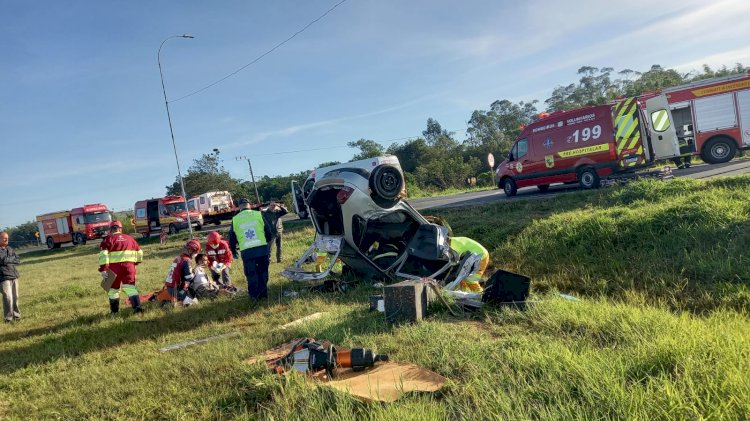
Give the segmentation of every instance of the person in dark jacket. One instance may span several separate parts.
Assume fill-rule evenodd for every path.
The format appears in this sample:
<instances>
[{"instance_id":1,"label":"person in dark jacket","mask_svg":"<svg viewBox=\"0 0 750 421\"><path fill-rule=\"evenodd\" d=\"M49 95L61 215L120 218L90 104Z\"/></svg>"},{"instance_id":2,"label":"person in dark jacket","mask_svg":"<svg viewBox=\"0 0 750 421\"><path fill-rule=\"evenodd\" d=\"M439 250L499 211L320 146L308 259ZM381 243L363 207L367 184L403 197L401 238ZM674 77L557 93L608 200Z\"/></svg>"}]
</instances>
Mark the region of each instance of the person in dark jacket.
<instances>
[{"instance_id":1,"label":"person in dark jacket","mask_svg":"<svg viewBox=\"0 0 750 421\"><path fill-rule=\"evenodd\" d=\"M243 264L244 273L247 279L248 291L251 300L256 300L267 298L268 294L267 286L269 277L268 270L270 261L269 254L268 239L272 238L274 229L261 212L250 209L249 200L242 198L238 204L241 211L233 217L231 228L229 232L229 243L234 259L238 258L238 248Z\"/></svg>"},{"instance_id":2,"label":"person in dark jacket","mask_svg":"<svg viewBox=\"0 0 750 421\"><path fill-rule=\"evenodd\" d=\"M21 262L14 249L9 246L9 234L3 230L0 234L0 284L2 288L4 319L6 323L16 320L20 320L21 317L18 305L18 282L19 274L16 266Z\"/></svg>"},{"instance_id":3,"label":"person in dark jacket","mask_svg":"<svg viewBox=\"0 0 750 421\"><path fill-rule=\"evenodd\" d=\"M264 215L267 215L267 222L268 222L275 226L275 233L272 229L272 237L268 240L269 250L269 255L272 255L271 251L275 243L276 251L276 262L280 264L282 257L282 242L283 226L282 217L288 213L287 208L282 204L272 201Z\"/></svg>"}]
</instances>

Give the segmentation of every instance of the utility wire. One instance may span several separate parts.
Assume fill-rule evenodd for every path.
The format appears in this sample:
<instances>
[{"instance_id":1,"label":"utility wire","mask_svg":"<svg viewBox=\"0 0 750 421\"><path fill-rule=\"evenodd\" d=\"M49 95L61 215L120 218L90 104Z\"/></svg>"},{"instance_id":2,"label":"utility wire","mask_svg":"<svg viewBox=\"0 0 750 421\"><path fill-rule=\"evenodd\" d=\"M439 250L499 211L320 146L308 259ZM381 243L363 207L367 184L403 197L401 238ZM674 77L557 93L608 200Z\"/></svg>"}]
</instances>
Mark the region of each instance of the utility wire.
<instances>
[{"instance_id":1,"label":"utility wire","mask_svg":"<svg viewBox=\"0 0 750 421\"><path fill-rule=\"evenodd\" d=\"M333 11L339 6L348 0L341 0L317 18L313 20L290 36L250 62L222 78L206 86L179 98L169 101L170 102L176 102L197 94L206 90L214 86L235 75L241 71L254 64L263 58L288 42Z\"/></svg>"}]
</instances>

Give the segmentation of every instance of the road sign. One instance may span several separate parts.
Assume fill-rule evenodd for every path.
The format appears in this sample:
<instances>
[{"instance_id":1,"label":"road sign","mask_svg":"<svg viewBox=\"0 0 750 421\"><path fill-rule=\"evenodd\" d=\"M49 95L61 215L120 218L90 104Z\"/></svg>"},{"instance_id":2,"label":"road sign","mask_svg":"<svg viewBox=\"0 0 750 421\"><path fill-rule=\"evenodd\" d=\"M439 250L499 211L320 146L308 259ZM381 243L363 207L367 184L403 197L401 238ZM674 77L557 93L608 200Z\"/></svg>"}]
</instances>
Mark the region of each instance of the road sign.
<instances>
[{"instance_id":1,"label":"road sign","mask_svg":"<svg viewBox=\"0 0 750 421\"><path fill-rule=\"evenodd\" d=\"M489 165L491 169L494 169L495 159L493 154L491 153L489 153L487 157L487 160Z\"/></svg>"}]
</instances>

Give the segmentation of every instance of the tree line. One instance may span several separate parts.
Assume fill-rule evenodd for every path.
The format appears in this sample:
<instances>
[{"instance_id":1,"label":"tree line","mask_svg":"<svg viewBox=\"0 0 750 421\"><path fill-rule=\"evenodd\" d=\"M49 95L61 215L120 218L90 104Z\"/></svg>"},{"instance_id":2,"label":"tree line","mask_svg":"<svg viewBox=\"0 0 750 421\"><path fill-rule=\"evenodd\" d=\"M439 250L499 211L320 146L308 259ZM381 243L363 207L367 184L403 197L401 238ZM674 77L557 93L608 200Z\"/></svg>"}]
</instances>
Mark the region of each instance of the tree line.
<instances>
[{"instance_id":1,"label":"tree line","mask_svg":"<svg viewBox=\"0 0 750 421\"><path fill-rule=\"evenodd\" d=\"M404 172L408 191L439 191L450 188L464 188L470 178L475 178L479 186L493 186L494 179L487 163L487 156L490 152L500 161L506 156L516 137L525 126L537 120L540 115L539 105L547 113L606 103L621 97L627 97L695 81L745 72L747 68L739 62L733 66L714 69L705 64L699 71L683 73L654 64L648 71L642 72L625 69L617 71L610 67L583 66L577 71L579 81L555 87L545 101L515 102L506 99L494 100L486 110L474 110L468 119L465 139L459 140L454 132L446 131L436 119L428 118L422 136L385 146L373 140L364 138L348 142L348 146L357 150L351 161L389 154L397 156ZM184 177L186 195L190 197L210 191L228 190L234 197L256 198L251 181L232 177L221 164L220 152L215 150L194 160ZM256 179L257 186L261 201L282 201L291 206L290 184L292 180L302 183L308 176L307 170L283 176L263 176ZM30 222L8 230L12 240L27 243L35 242L36 223ZM182 195L178 177L166 189L166 195ZM334 165L340 162L323 162L316 167Z\"/></svg>"}]
</instances>

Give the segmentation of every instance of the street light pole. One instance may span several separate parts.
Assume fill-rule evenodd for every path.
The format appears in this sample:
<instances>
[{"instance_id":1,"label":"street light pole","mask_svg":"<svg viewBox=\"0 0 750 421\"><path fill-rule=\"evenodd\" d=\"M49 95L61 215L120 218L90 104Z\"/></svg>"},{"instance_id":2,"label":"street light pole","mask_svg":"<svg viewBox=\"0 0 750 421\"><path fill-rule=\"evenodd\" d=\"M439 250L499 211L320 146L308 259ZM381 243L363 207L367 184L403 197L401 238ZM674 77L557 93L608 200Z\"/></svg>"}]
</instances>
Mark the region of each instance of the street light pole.
<instances>
[{"instance_id":1,"label":"street light pole","mask_svg":"<svg viewBox=\"0 0 750 421\"><path fill-rule=\"evenodd\" d=\"M253 184L256 196L257 202L258 204L262 203L258 192L257 185L255 181L253 172L251 162L249 158L245 156L238 156L237 155L236 160L247 160L251 177L251 180Z\"/></svg>"},{"instance_id":2,"label":"street light pole","mask_svg":"<svg viewBox=\"0 0 750 421\"><path fill-rule=\"evenodd\" d=\"M193 236L192 225L190 218L189 209L187 201L187 197L184 185L184 181L182 177L179 162L173 130L170 111L166 93L162 69L160 59L160 53L163 46L166 41L173 38L187 38L191 39L195 37L190 35L185 34L181 35L173 35L163 40L158 50L157 59L160 75L164 98L168 119L170 131L176 163L177 165L178 177L180 181L181 189L184 200L187 219L187 223L190 237L192 240Z\"/></svg>"}]
</instances>

